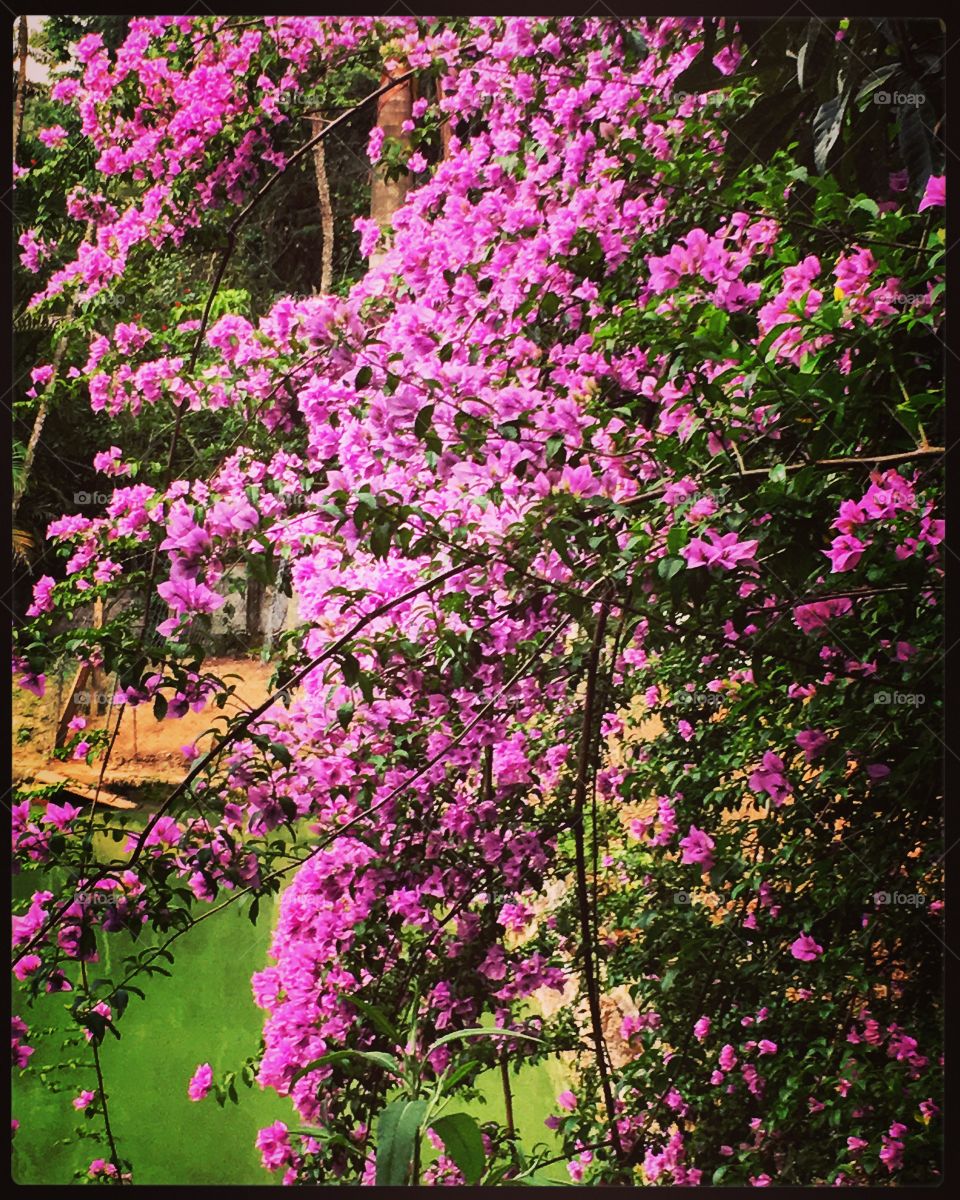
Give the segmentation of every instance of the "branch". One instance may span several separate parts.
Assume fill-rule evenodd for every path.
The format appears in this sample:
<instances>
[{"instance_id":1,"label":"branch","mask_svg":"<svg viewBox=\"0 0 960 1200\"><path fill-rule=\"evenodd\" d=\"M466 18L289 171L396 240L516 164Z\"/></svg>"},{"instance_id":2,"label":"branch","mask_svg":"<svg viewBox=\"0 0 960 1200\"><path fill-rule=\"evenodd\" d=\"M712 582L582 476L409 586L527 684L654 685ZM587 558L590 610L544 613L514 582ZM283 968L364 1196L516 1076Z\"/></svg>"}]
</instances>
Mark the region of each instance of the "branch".
<instances>
[{"instance_id":1,"label":"branch","mask_svg":"<svg viewBox=\"0 0 960 1200\"><path fill-rule=\"evenodd\" d=\"M91 1041L98 1090L105 1130L111 1155L111 1160L116 1170L116 1185L123 1185L124 1181L121 1163L109 1117L107 1095L100 1056L98 1039L94 1036ZM88 990L87 968L85 960L81 960L81 975L84 988Z\"/></svg>"},{"instance_id":2,"label":"branch","mask_svg":"<svg viewBox=\"0 0 960 1200\"><path fill-rule=\"evenodd\" d=\"M809 466L837 466L860 465L908 461L921 457L929 457L946 454L945 446L927 446L917 448L911 451L885 455L829 458L794 464L774 464L783 466L786 471L799 470ZM774 467L745 469L739 472L740 477L767 476Z\"/></svg>"},{"instance_id":3,"label":"branch","mask_svg":"<svg viewBox=\"0 0 960 1200\"><path fill-rule=\"evenodd\" d=\"M595 1053L607 1115L617 1156L622 1160L623 1152L616 1120L616 1110L606 1062L599 991L591 925L591 911L588 881L583 820L593 739L593 722L598 668L609 608L608 601L604 600L600 608L588 662L583 714L574 797L574 830L576 853L576 883L583 961Z\"/></svg>"}]
</instances>

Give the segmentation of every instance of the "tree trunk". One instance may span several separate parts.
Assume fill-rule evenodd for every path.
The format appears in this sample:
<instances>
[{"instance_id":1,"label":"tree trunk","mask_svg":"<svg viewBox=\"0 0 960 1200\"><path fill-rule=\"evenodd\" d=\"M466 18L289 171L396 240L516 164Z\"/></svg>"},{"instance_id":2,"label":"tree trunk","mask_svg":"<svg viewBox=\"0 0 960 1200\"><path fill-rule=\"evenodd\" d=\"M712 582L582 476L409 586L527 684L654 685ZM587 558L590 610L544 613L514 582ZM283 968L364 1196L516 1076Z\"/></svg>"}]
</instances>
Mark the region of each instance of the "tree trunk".
<instances>
[{"instance_id":1,"label":"tree trunk","mask_svg":"<svg viewBox=\"0 0 960 1200\"><path fill-rule=\"evenodd\" d=\"M313 149L313 157L317 184L322 236L320 293L329 293L332 281L334 234L334 219L325 162L324 141L317 142ZM325 123L321 116L311 117L312 137L321 133Z\"/></svg>"},{"instance_id":2,"label":"tree trunk","mask_svg":"<svg viewBox=\"0 0 960 1200\"><path fill-rule=\"evenodd\" d=\"M377 103L377 125L383 129L386 138L397 139L409 146L409 135L402 130L403 123L412 118L412 108L414 96L413 79L409 77L381 96ZM402 204L410 185L409 175L403 175L396 179L386 180L383 168L378 164L372 174L370 215L378 224L383 235L387 235L391 227L393 215ZM385 256L382 236L380 249L369 258L371 267L376 266ZM381 83L386 86L393 77L402 73L404 68L399 67L393 72L384 74Z\"/></svg>"},{"instance_id":3,"label":"tree trunk","mask_svg":"<svg viewBox=\"0 0 960 1200\"><path fill-rule=\"evenodd\" d=\"M28 48L28 29L26 16L21 15L18 30L18 72L16 84L16 93L13 128L13 156L16 161L17 148L24 115L26 97Z\"/></svg>"},{"instance_id":4,"label":"tree trunk","mask_svg":"<svg viewBox=\"0 0 960 1200\"><path fill-rule=\"evenodd\" d=\"M67 345L65 334L56 344L52 358L53 374L39 398L39 403L30 437L26 447L20 471L14 483L12 502L12 515L15 520L21 502L27 489L36 452L49 409L52 394ZM67 327L72 319L76 308L76 299L71 299L64 315L62 325ZM88 242L92 239L95 227L93 221L88 221L83 239Z\"/></svg>"},{"instance_id":5,"label":"tree trunk","mask_svg":"<svg viewBox=\"0 0 960 1200\"><path fill-rule=\"evenodd\" d=\"M446 118L440 125L441 155L443 159L449 158L449 147L451 136L451 126L452 114L447 114ZM443 96L440 80L436 80L436 101L439 103Z\"/></svg>"}]
</instances>

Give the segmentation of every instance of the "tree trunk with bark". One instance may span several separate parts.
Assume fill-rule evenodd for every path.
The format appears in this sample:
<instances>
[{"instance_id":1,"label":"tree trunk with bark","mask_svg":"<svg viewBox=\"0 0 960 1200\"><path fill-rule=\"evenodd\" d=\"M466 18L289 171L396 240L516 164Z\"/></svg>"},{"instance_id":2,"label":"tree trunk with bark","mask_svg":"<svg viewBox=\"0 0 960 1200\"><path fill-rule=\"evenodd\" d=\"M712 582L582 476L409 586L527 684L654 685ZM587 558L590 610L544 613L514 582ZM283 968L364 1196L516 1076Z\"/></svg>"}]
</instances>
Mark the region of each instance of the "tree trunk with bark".
<instances>
[{"instance_id":1,"label":"tree trunk with bark","mask_svg":"<svg viewBox=\"0 0 960 1200\"><path fill-rule=\"evenodd\" d=\"M325 161L324 141L319 140L313 148L313 158L318 191L318 199L322 233L320 293L329 293L332 282L334 235L334 218ZM316 137L322 132L325 122L321 116L311 116L312 136Z\"/></svg>"},{"instance_id":2,"label":"tree trunk with bark","mask_svg":"<svg viewBox=\"0 0 960 1200\"><path fill-rule=\"evenodd\" d=\"M370 217L378 223L382 234L380 248L370 259L370 266L375 266L385 257L384 240L391 228L393 215L402 204L409 189L411 179L406 174L394 179L387 180L383 166L378 164L372 173ZM414 96L414 82L412 78L407 78L382 95L377 102L377 125L383 129L386 138L399 140L409 146L409 136L403 129L404 122L411 119ZM392 72L383 74L382 84L386 85L393 78L403 73L403 67L398 67Z\"/></svg>"}]
</instances>

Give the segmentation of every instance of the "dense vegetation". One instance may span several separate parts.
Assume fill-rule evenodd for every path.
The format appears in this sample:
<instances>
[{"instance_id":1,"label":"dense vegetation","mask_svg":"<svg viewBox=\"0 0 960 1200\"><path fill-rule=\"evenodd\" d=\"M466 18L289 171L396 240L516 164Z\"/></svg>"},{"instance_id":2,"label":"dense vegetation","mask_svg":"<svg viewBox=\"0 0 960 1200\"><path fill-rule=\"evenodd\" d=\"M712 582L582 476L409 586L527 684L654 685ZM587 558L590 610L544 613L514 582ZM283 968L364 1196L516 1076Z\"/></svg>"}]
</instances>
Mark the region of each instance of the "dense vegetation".
<instances>
[{"instance_id":1,"label":"dense vegetation","mask_svg":"<svg viewBox=\"0 0 960 1200\"><path fill-rule=\"evenodd\" d=\"M116 712L147 703L163 721L209 705L212 725L182 783L144 827L95 856L103 813L20 797L14 841L22 871L65 870L66 893L39 890L15 921L15 976L30 994L60 990L90 1042L95 1084L83 1093L104 1140L89 1177L119 1183L134 1168L113 1136L97 1047L137 1018L138 998L196 923L283 890L270 958L252 978L264 1043L224 1079L200 1063L189 1094L236 1100L239 1080L290 1096L293 1116L260 1131L263 1164L292 1182L517 1182L540 1178L557 1156L463 1110L481 1070L501 1068L506 1095L519 1065L564 1053L576 1080L553 1116L570 1179L588 1184L875 1184L937 1182L940 1166L941 791L939 761L943 177L940 23L474 18L233 18L138 18L61 45L57 82L33 114L17 188L25 293L23 355L37 354L23 418L48 403L54 434L94 447L105 504L65 504L46 535L65 562L37 579L14 659L20 685L39 693L57 655L95 662L116 677ZM272 703L236 715L231 684L204 665L204 631L232 565L297 595L301 625L281 640ZM317 293L316 192L305 112L320 114L337 229L334 283ZM367 165L412 184L387 231L369 216ZM415 98L404 137L387 138L375 119L378 95L412 78ZM162 936L105 977L95 966L105 939L149 926ZM78 726L71 744L78 756L110 755ZM46 484L28 481L24 511L53 503ZM81 620L95 595L108 603L102 627Z\"/></svg>"}]
</instances>

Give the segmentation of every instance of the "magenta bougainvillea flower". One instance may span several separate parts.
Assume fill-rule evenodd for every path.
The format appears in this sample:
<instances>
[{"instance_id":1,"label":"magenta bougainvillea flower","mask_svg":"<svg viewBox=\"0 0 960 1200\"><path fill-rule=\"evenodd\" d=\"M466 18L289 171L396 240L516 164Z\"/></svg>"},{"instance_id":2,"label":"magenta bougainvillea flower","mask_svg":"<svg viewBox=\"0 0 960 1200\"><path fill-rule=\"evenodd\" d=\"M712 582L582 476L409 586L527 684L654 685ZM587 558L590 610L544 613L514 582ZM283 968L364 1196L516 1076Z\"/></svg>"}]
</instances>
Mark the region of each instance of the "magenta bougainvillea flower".
<instances>
[{"instance_id":1,"label":"magenta bougainvillea flower","mask_svg":"<svg viewBox=\"0 0 960 1200\"><path fill-rule=\"evenodd\" d=\"M814 961L823 954L823 947L817 944L815 940L809 935L801 933L790 946L791 955L798 960L807 962Z\"/></svg>"}]
</instances>

